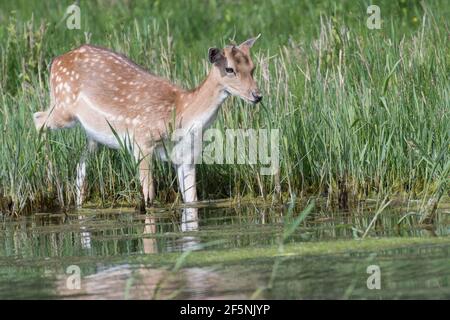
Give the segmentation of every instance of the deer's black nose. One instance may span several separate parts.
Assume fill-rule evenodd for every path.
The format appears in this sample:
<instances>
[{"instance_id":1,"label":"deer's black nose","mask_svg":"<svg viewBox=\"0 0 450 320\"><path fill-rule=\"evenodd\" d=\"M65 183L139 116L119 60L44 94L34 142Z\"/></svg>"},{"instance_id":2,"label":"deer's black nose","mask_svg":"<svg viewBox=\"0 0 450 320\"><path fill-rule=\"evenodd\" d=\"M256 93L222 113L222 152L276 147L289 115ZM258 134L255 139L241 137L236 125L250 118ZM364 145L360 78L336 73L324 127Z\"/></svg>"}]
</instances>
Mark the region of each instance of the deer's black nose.
<instances>
[{"instance_id":1,"label":"deer's black nose","mask_svg":"<svg viewBox=\"0 0 450 320\"><path fill-rule=\"evenodd\" d=\"M259 92L252 92L252 95L254 99L254 103L257 103L261 101L263 97Z\"/></svg>"}]
</instances>

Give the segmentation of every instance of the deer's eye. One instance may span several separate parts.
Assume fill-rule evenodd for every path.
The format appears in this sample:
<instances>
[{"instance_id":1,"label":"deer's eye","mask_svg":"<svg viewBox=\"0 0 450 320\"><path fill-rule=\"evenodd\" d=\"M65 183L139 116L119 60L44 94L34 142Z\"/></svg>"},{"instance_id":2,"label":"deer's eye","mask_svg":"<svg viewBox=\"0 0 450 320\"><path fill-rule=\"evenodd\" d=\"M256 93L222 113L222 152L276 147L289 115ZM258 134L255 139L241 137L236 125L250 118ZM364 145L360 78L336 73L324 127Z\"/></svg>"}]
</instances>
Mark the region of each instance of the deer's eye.
<instances>
[{"instance_id":1,"label":"deer's eye","mask_svg":"<svg viewBox=\"0 0 450 320\"><path fill-rule=\"evenodd\" d=\"M235 73L233 68L227 67L226 66L225 71L230 74L232 73Z\"/></svg>"}]
</instances>

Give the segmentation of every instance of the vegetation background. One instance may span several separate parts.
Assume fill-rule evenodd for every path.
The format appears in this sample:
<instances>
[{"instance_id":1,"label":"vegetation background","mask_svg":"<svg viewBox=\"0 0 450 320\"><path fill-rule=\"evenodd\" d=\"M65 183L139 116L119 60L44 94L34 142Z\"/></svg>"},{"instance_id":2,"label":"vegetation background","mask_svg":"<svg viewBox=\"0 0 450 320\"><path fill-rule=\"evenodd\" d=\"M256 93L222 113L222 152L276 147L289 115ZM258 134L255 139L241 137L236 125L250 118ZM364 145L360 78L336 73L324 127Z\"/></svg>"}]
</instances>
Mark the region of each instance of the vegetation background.
<instances>
[{"instance_id":1,"label":"vegetation background","mask_svg":"<svg viewBox=\"0 0 450 320\"><path fill-rule=\"evenodd\" d=\"M63 18L70 1L54 1L0 0L0 213L23 213L59 207L68 208L74 204L76 165L86 144L84 133L80 129L38 134L33 125L31 113L48 108L48 67L52 58L86 42L107 47L127 55L137 63L185 87L195 87L205 76L208 69L206 54L209 47L227 45L232 38L238 42L261 33L262 37L252 50L257 67L256 77L265 93L264 105L251 106L236 98L228 99L214 126L218 128L280 128L280 173L274 176L260 176L258 166L240 165L200 165L198 183L200 200L230 197L264 197L268 202L278 198L277 191L284 197L318 195L326 196L330 202L343 205L369 197L399 196L405 199L439 200L447 195L450 171L450 108L449 104L450 44L449 27L450 5L447 0L428 1L378 0L382 21L381 30L371 30L366 26L368 1L308 1L286 0L248 1L228 0L78 1L81 11L81 30L69 30ZM135 204L138 196L136 169L125 153L103 148L89 159L88 174L89 181L88 200L98 205ZM166 203L178 200L175 174L169 164L155 162L158 201Z\"/></svg>"}]
</instances>

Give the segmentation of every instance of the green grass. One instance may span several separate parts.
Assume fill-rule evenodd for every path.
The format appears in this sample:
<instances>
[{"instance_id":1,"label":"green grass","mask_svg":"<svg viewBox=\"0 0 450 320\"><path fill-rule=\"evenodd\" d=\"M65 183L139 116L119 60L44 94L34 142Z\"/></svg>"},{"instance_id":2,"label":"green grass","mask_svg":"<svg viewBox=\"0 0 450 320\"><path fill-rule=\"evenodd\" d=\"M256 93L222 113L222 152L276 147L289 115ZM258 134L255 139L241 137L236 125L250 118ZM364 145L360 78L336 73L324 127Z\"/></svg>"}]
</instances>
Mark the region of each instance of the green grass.
<instances>
[{"instance_id":1,"label":"green grass","mask_svg":"<svg viewBox=\"0 0 450 320\"><path fill-rule=\"evenodd\" d=\"M249 1L80 1L82 30L68 30L61 20L69 1L34 2L0 0L0 211L19 213L73 205L75 193L75 168L86 142L81 129L52 132L40 137L33 127L32 112L48 108L48 66L52 58L85 42L90 33L90 42L124 53L143 66L186 87L195 87L207 73L206 55L208 47L226 45L232 37L238 42L261 33L261 37L252 52L257 66L256 78L265 93L264 106L251 106L235 98L229 99L214 126L218 128L280 128L280 182L282 194L292 197L325 193L333 201L347 194L351 201L373 196L381 201L388 195L401 195L406 198L439 199L448 192L450 169L450 114L449 97L450 51L448 38L450 5L444 0L421 3L417 1L378 1L383 21L381 30L369 30L366 26L368 1L318 1L312 4L295 0ZM277 177L259 175L259 168L245 165L201 165L197 174L200 199L251 196L263 196L271 200L277 186ZM119 202L135 204L138 197L136 173L120 153L104 148L89 158L89 200L105 206ZM175 173L167 163L155 163L158 200L164 203L177 199Z\"/></svg>"}]
</instances>

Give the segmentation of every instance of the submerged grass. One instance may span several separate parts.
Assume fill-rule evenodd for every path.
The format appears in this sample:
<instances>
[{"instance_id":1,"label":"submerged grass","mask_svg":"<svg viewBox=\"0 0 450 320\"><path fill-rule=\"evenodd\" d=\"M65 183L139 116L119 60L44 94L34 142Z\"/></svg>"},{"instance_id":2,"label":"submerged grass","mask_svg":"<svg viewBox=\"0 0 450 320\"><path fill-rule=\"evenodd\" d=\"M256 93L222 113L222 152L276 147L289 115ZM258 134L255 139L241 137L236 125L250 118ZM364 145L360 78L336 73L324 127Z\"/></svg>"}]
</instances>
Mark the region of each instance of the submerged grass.
<instances>
[{"instance_id":1,"label":"submerged grass","mask_svg":"<svg viewBox=\"0 0 450 320\"><path fill-rule=\"evenodd\" d=\"M305 242L300 245L294 242L285 244L283 253L280 253L278 245L246 247L223 250L207 250L193 251L188 255L183 255L182 262L183 268L230 264L258 259L271 259L286 258L300 256L314 256L367 253L367 252L380 254L387 253L391 250L398 250L411 248L411 250L430 249L441 246L446 249L449 244L449 237L432 237L428 238L418 237L393 238L369 238L362 240L342 240ZM155 267L164 267L169 268L180 263L180 252L168 252L163 254L137 255L127 255L127 262L131 264L141 264ZM17 267L29 267L32 263L32 267L43 267L61 264L60 257L56 256L46 259L37 260L33 259L2 260L2 266ZM82 262L79 257L66 257L64 265L68 265L79 262L80 265L95 263L99 257L91 256L83 256ZM123 256L113 256L103 260L109 263L115 263L123 260Z\"/></svg>"},{"instance_id":2,"label":"submerged grass","mask_svg":"<svg viewBox=\"0 0 450 320\"><path fill-rule=\"evenodd\" d=\"M139 64L186 87L195 87L207 73L206 48L226 44L231 37L239 41L262 32L262 37L252 53L257 67L256 77L265 94L264 106L250 106L235 98L228 100L214 126L222 130L226 128L280 128L280 172L274 176L261 176L257 165L201 165L197 174L200 199L251 196L261 196L271 199L279 189L285 195L325 194L344 208L350 201L375 196L380 203L389 195L400 194L407 198L423 198L423 217L432 216L434 204L448 192L450 169L450 117L449 94L450 54L448 36L449 5L445 0L429 2L409 1L379 1L383 21L381 30L369 30L366 25L368 3L349 1L336 2L318 1L313 4L291 0L250 2L220 1L80 1L82 30L68 30L61 19L69 2L30 3L22 0L12 2L0 0L0 212L20 213L59 207L70 207L75 201L75 168L87 142L81 129L38 134L33 127L32 112L48 108L48 65L53 57L86 42L104 46L126 54ZM88 158L89 200L107 205L123 202L135 205L139 197L134 166L128 165L124 154L104 148ZM155 167L159 202L175 201L177 192L174 172L169 164L156 162Z\"/></svg>"}]
</instances>

